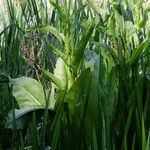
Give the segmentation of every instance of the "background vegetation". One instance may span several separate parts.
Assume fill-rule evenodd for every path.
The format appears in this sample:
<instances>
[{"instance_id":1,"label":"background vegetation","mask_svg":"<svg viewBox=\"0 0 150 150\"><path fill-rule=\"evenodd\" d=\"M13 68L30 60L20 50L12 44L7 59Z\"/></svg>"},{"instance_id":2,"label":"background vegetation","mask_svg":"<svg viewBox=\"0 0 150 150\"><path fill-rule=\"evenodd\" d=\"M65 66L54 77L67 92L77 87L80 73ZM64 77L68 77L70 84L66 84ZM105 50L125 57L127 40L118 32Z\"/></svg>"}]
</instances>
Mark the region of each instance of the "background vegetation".
<instances>
[{"instance_id":1,"label":"background vegetation","mask_svg":"<svg viewBox=\"0 0 150 150\"><path fill-rule=\"evenodd\" d=\"M122 1L118 0L102 1L98 4L90 0L84 1L80 0L48 1L37 1L33 0L23 1L6 0L8 15L4 14L8 21L3 20L2 30L0 33L0 149L25 150L44 150L68 150L72 149L77 150L121 150L135 149L150 150L150 59L150 27L149 16L150 6L147 1L126 0Z\"/></svg>"}]
</instances>

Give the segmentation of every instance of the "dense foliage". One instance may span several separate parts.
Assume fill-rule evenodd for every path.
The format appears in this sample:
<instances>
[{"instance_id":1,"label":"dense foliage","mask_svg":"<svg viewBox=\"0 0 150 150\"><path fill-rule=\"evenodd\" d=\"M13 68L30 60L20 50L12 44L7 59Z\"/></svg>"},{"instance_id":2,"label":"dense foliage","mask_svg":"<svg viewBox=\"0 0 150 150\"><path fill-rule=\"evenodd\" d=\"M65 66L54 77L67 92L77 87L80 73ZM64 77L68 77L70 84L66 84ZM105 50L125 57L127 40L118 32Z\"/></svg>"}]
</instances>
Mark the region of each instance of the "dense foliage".
<instances>
[{"instance_id":1,"label":"dense foliage","mask_svg":"<svg viewBox=\"0 0 150 150\"><path fill-rule=\"evenodd\" d=\"M16 3L12 0L7 0L9 22L3 24L4 29L0 34L0 149L41 150L71 150L69 149L78 150L125 150L129 149L150 150L150 49L150 40L149 15L150 7L148 3L142 0L119 0L103 1L98 5L91 0L84 1L80 0L75 0L53 1L55 0L43 1L29 0Z\"/></svg>"}]
</instances>

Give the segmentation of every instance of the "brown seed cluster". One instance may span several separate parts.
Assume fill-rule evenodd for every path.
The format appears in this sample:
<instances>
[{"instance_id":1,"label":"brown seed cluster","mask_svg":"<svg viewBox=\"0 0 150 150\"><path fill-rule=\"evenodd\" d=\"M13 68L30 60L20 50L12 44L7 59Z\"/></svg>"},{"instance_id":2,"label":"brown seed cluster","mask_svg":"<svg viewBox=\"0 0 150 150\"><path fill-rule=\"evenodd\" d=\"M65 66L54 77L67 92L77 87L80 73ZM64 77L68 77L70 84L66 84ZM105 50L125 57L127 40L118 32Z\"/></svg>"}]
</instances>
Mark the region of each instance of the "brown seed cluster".
<instances>
[{"instance_id":1,"label":"brown seed cluster","mask_svg":"<svg viewBox=\"0 0 150 150\"><path fill-rule=\"evenodd\" d=\"M32 31L34 32L29 32L27 33L21 38L20 43L20 47L22 55L27 63L28 66L30 66L27 71L27 72L31 72L31 69L33 74L33 70L34 71L39 81L38 69L41 67L41 61L42 51L44 47L44 43L42 38L41 37L40 32L36 31ZM29 76L31 75L29 74L28 74Z\"/></svg>"}]
</instances>

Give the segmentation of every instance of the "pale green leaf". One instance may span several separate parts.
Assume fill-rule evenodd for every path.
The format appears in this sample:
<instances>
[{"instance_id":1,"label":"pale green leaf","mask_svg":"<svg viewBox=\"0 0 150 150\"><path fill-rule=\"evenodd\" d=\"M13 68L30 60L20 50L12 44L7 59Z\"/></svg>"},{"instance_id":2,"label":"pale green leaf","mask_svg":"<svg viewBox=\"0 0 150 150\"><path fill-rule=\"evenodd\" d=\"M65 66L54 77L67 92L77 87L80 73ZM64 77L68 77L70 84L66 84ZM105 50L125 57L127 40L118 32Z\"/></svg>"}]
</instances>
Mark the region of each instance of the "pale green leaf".
<instances>
[{"instance_id":1,"label":"pale green leaf","mask_svg":"<svg viewBox=\"0 0 150 150\"><path fill-rule=\"evenodd\" d=\"M34 106L45 106L45 102L46 104L43 88L41 84L42 83L40 83L34 79L27 77L23 77L25 76L13 79L10 79L9 82L10 86L12 86L12 93L14 97L15 97L17 102L19 106L19 107Z\"/></svg>"}]
</instances>

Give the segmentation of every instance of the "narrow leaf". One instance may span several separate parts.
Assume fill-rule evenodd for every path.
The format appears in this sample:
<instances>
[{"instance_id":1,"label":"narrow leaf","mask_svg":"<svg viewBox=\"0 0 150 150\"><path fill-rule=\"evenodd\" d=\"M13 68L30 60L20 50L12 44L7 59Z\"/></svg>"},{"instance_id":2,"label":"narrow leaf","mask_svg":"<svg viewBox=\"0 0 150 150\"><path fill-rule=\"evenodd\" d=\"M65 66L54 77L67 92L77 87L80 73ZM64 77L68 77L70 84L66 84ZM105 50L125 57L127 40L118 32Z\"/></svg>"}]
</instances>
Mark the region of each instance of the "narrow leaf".
<instances>
[{"instance_id":1,"label":"narrow leaf","mask_svg":"<svg viewBox=\"0 0 150 150\"><path fill-rule=\"evenodd\" d=\"M144 118L142 114L142 150L146 150L146 135L145 132L146 134L145 127Z\"/></svg>"},{"instance_id":2,"label":"narrow leaf","mask_svg":"<svg viewBox=\"0 0 150 150\"><path fill-rule=\"evenodd\" d=\"M51 44L48 43L48 44L53 51L60 57L61 57L68 67L69 66L70 66L69 62L68 61L67 55L60 50L56 48L56 47Z\"/></svg>"},{"instance_id":3,"label":"narrow leaf","mask_svg":"<svg viewBox=\"0 0 150 150\"><path fill-rule=\"evenodd\" d=\"M66 12L58 5L53 1L51 0L49 0L50 4L56 9L57 9L60 14L62 23L65 24L67 23L68 25L69 21L67 17Z\"/></svg>"},{"instance_id":4,"label":"narrow leaf","mask_svg":"<svg viewBox=\"0 0 150 150\"><path fill-rule=\"evenodd\" d=\"M52 81L59 89L64 90L65 86L60 79L50 72L43 69L41 69L42 73L43 76L47 79Z\"/></svg>"},{"instance_id":5,"label":"narrow leaf","mask_svg":"<svg viewBox=\"0 0 150 150\"><path fill-rule=\"evenodd\" d=\"M128 61L127 64L131 66L138 58L142 51L148 47L148 42L146 41L144 42L134 49L132 56Z\"/></svg>"},{"instance_id":6,"label":"narrow leaf","mask_svg":"<svg viewBox=\"0 0 150 150\"><path fill-rule=\"evenodd\" d=\"M83 57L86 46L89 40L89 37L92 35L94 27L93 25L90 25L89 29L87 31L83 36L81 40L79 42L75 51L73 55L72 63L77 69L79 65L81 61L81 60Z\"/></svg>"}]
</instances>

